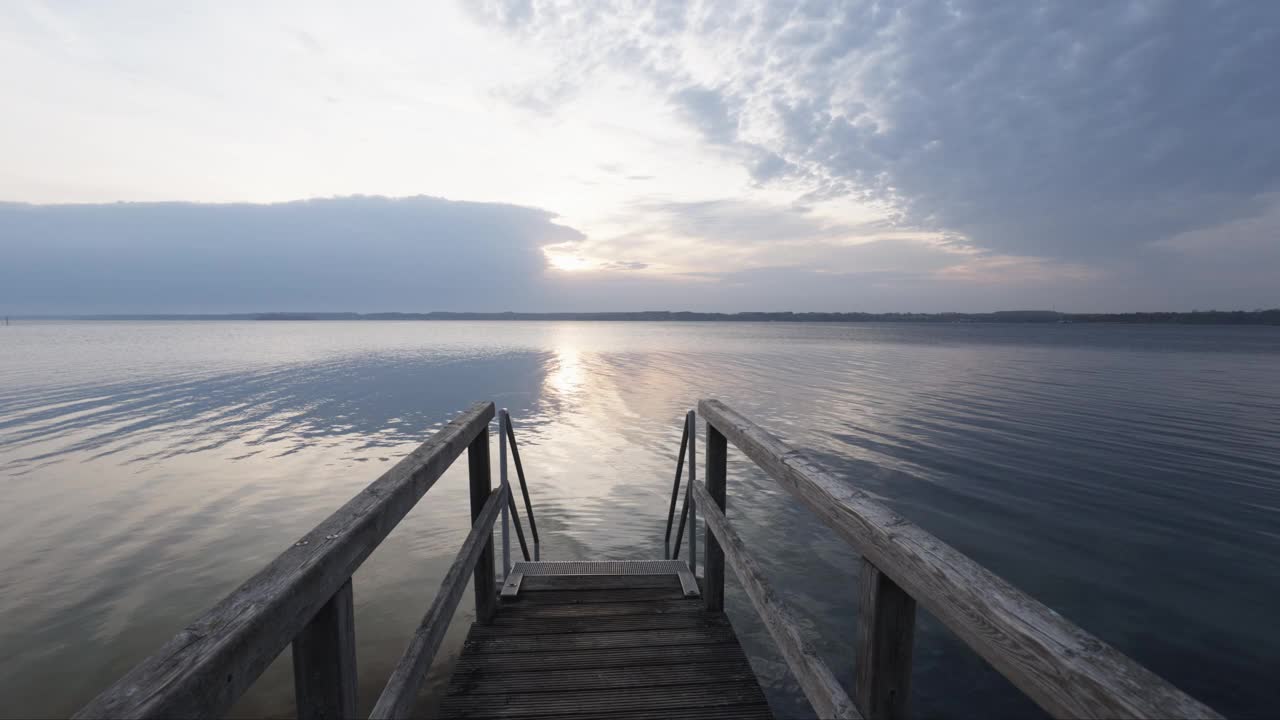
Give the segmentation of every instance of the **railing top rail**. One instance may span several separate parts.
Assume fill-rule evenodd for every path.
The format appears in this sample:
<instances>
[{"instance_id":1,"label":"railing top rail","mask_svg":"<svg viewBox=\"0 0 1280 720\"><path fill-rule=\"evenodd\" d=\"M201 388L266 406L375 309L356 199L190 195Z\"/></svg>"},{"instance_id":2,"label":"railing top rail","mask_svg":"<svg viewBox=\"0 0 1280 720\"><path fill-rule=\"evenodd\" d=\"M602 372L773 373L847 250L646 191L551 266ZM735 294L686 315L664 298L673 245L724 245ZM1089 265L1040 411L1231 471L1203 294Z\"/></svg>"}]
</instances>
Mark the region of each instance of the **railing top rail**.
<instances>
[{"instance_id":1,"label":"railing top rail","mask_svg":"<svg viewBox=\"0 0 1280 720\"><path fill-rule=\"evenodd\" d=\"M467 583L492 535L493 529L499 510L511 501L510 484L500 486L491 493L448 571L432 604L412 636L409 644L390 676L370 715L370 720L378 720L410 717L421 686L444 637Z\"/></svg>"},{"instance_id":2,"label":"railing top rail","mask_svg":"<svg viewBox=\"0 0 1280 720\"><path fill-rule=\"evenodd\" d=\"M1008 583L958 551L831 474L718 400L701 400L697 409L705 420L817 514L819 518L926 608L1009 680L1051 714L1064 717L1219 717L1214 711Z\"/></svg>"},{"instance_id":3,"label":"railing top rail","mask_svg":"<svg viewBox=\"0 0 1280 720\"><path fill-rule=\"evenodd\" d=\"M833 673L801 631L799 623L771 585L765 579L763 573L750 555L745 544L733 529L705 487L693 482L691 488L702 511L704 521L720 544L729 565L733 568L749 598L818 716L822 718L862 718L855 706Z\"/></svg>"},{"instance_id":4,"label":"railing top rail","mask_svg":"<svg viewBox=\"0 0 1280 720\"><path fill-rule=\"evenodd\" d=\"M79 711L76 717L221 717L394 528L494 416L494 403L483 401L463 412L300 540Z\"/></svg>"}]
</instances>

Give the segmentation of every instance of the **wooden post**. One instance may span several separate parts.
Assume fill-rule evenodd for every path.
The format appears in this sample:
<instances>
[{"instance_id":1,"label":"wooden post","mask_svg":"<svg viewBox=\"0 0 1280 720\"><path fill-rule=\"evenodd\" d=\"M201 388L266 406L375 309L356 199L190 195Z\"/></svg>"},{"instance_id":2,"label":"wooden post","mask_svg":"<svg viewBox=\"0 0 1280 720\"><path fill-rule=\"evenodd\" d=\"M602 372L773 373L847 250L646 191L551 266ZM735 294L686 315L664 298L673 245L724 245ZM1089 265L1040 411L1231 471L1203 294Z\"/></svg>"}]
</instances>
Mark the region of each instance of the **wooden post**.
<instances>
[{"instance_id":1,"label":"wooden post","mask_svg":"<svg viewBox=\"0 0 1280 720\"><path fill-rule=\"evenodd\" d=\"M855 702L866 720L899 720L907 717L909 701L916 605L915 600L864 557L860 577L860 602L856 659Z\"/></svg>"},{"instance_id":2,"label":"wooden post","mask_svg":"<svg viewBox=\"0 0 1280 720\"><path fill-rule=\"evenodd\" d=\"M772 637L795 678L819 717L850 720L861 717L841 684L800 629L800 623L782 601L781 594L768 583L760 567L751 557L743 540L731 527L704 486L691 485L699 505L704 508L704 523L710 526L719 543L729 566L733 568L746 594Z\"/></svg>"},{"instance_id":3,"label":"wooden post","mask_svg":"<svg viewBox=\"0 0 1280 720\"><path fill-rule=\"evenodd\" d=\"M471 573L482 552L484 544L491 541L494 521L502 501L512 499L508 488L501 488L487 502L480 519L475 521L455 560L446 574L431 606L413 635L400 661L393 671L370 716L370 720L398 720L412 716L419 689L443 640L457 606L465 590L466 576Z\"/></svg>"},{"instance_id":4,"label":"wooden post","mask_svg":"<svg viewBox=\"0 0 1280 720\"><path fill-rule=\"evenodd\" d=\"M706 455L706 490L723 514L726 506L727 460L727 441L724 435L708 422L707 426ZM709 524L705 528L704 581L703 593L706 610L714 612L723 611L724 594L725 556Z\"/></svg>"},{"instance_id":5,"label":"wooden post","mask_svg":"<svg viewBox=\"0 0 1280 720\"><path fill-rule=\"evenodd\" d=\"M349 578L293 640L292 647L297 715L300 720L342 720L356 715L356 660L354 636L353 591L351 579Z\"/></svg>"},{"instance_id":6,"label":"wooden post","mask_svg":"<svg viewBox=\"0 0 1280 720\"><path fill-rule=\"evenodd\" d=\"M125 718L222 717L282 651L302 635L311 621L351 578L365 560L464 451L494 415L494 404L482 401L460 414L271 562L187 626L153 654L78 711L79 718Z\"/></svg>"},{"instance_id":7,"label":"wooden post","mask_svg":"<svg viewBox=\"0 0 1280 720\"><path fill-rule=\"evenodd\" d=\"M478 519L492 490L489 451L489 434L487 425L477 433L468 448L468 458L471 512L473 523ZM491 531L476 566L474 580L476 619L478 623L486 624L491 621L497 609L496 571L493 539Z\"/></svg>"}]
</instances>

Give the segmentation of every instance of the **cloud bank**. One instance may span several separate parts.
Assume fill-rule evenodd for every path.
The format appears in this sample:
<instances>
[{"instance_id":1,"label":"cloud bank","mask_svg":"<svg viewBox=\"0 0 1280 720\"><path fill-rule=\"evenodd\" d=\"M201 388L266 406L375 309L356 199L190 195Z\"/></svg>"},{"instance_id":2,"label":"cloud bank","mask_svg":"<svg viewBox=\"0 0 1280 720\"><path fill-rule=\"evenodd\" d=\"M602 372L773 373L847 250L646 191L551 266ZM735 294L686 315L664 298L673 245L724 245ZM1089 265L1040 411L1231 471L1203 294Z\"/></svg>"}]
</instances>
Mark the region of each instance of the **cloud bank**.
<instances>
[{"instance_id":1,"label":"cloud bank","mask_svg":"<svg viewBox=\"0 0 1280 720\"><path fill-rule=\"evenodd\" d=\"M1280 180L1280 143L1274 125L1280 106L1280 4L1261 2L1051 2L955 0L699 3L569 3L501 0L477 9L478 16L536 46L560 48L560 61L588 92L591 73L626 72L645 78L708 143L734 156L759 186L793 193L793 207L818 207L832 201L856 201L887 208L886 218L897 228L941 233L955 245L977 253L964 266L986 265L995 272L1033 266L1043 276L1060 267L1062 283L1102 276L1143 288L1142 301L1179 303L1178 291L1197 293L1202 301L1232 297L1222 274L1203 275L1172 237L1222 228L1219 262L1240 271L1239 301L1261 301L1270 294L1259 281L1280 284L1280 272L1257 278L1258 245L1270 259L1280 243L1275 224L1255 224L1246 256L1233 263L1241 219L1273 217ZM750 236L762 226L750 211L724 221ZM705 221L705 205L696 205L685 218L691 225ZM1131 301L1124 293L1112 293L1116 303Z\"/></svg>"},{"instance_id":2,"label":"cloud bank","mask_svg":"<svg viewBox=\"0 0 1280 720\"><path fill-rule=\"evenodd\" d=\"M502 204L456 202L430 197L403 198L353 197L270 204L123 203L82 205L0 204L0 306L8 313L226 312L304 309L368 311L418 309L501 311L514 308L542 294L546 261L541 246L578 239L578 232L555 223L553 214L541 210Z\"/></svg>"},{"instance_id":3,"label":"cloud bank","mask_svg":"<svg viewBox=\"0 0 1280 720\"><path fill-rule=\"evenodd\" d=\"M1234 0L899 0L690 2L493 0L447 4L394 0L361 8L282 0L267 4L155 5L9 3L0 6L0 92L14 100L0 117L0 198L56 205L0 207L0 300L10 312L389 309L631 310L660 308L918 311L1038 308L1084 311L1270 307L1280 304L1280 85L1280 3ZM187 199L194 203L73 206L57 203Z\"/></svg>"}]
</instances>

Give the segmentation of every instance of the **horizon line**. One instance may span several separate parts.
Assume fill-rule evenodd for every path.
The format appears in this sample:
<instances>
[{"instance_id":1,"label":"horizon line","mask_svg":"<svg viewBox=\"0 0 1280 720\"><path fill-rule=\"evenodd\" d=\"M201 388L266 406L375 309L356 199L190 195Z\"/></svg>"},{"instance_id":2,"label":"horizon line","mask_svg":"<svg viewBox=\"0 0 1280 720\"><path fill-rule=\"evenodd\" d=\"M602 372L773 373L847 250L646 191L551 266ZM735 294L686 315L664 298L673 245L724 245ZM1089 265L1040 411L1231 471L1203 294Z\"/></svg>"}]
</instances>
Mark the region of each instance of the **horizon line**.
<instances>
[{"instance_id":1,"label":"horizon line","mask_svg":"<svg viewBox=\"0 0 1280 720\"><path fill-rule=\"evenodd\" d=\"M656 316L724 318L758 317L762 318L849 317L875 318L898 317L965 317L1042 318L1152 316L1261 315L1280 314L1280 307L1247 309L1141 310L1080 312L1041 309L1007 309L988 311L904 311L814 310L807 311L777 310L707 311L691 310L547 311L471 311L467 310L395 311L253 311L231 312L124 312L102 313L62 312L5 314L0 316L11 319L84 320L137 319L222 319L283 320L402 319L458 318L471 319L641 319L645 316Z\"/></svg>"}]
</instances>

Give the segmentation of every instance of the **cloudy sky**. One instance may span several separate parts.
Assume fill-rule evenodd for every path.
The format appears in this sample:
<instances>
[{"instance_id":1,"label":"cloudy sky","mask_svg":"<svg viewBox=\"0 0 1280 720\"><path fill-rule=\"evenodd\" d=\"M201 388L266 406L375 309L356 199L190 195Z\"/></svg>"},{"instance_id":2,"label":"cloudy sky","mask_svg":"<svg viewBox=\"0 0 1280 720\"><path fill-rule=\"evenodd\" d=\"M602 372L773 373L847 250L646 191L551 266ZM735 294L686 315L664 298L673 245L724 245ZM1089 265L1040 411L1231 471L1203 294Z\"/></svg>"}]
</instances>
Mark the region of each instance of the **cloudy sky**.
<instances>
[{"instance_id":1,"label":"cloudy sky","mask_svg":"<svg viewBox=\"0 0 1280 720\"><path fill-rule=\"evenodd\" d=\"M0 307L5 312L166 312L288 310L982 310L1026 308L1088 311L1280 307L1280 1L972 0L743 1L702 3L408 2L7 2L0 5Z\"/></svg>"}]
</instances>

